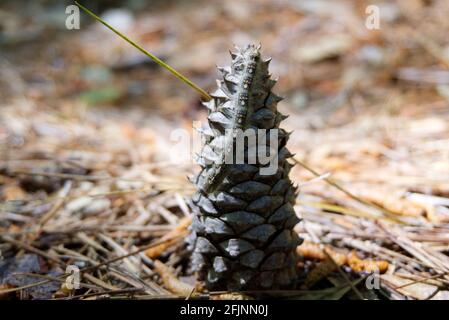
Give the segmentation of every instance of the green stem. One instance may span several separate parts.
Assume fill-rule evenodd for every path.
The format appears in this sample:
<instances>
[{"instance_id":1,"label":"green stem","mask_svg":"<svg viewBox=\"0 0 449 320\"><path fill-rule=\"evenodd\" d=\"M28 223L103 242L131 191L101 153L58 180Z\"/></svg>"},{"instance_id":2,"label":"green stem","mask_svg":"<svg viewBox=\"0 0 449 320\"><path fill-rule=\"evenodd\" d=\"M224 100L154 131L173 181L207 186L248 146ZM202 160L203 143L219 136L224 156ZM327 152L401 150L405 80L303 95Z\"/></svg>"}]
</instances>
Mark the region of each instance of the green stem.
<instances>
[{"instance_id":1,"label":"green stem","mask_svg":"<svg viewBox=\"0 0 449 320\"><path fill-rule=\"evenodd\" d=\"M208 93L179 72L157 57L144 49L139 45L117 30L99 17L94 13L76 1L75 0L75 4L88 14L111 30L130 44L137 49L150 58L155 62L162 67L166 69L179 79L184 82L192 88L196 90L204 99L208 101L212 99L212 98Z\"/></svg>"}]
</instances>

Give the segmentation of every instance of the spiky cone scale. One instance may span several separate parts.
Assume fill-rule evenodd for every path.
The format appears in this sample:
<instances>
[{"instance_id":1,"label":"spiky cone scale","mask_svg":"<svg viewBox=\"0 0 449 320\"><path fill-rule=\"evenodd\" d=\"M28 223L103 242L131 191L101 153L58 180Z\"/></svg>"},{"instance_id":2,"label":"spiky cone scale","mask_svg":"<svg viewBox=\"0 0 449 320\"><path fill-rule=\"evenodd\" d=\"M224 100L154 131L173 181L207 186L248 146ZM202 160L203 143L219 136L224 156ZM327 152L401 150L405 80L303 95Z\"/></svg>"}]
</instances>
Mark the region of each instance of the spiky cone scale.
<instances>
[{"instance_id":1,"label":"spiky cone scale","mask_svg":"<svg viewBox=\"0 0 449 320\"><path fill-rule=\"evenodd\" d=\"M190 236L188 242L192 251L192 267L208 290L261 290L290 287L294 284L296 277L296 248L301 242L293 228L299 221L293 208L297 192L289 178L289 172L292 166L287 159L292 156L285 147L290 134L279 128L280 121L287 118L277 111L277 103L282 99L270 91L277 81L271 79L268 70L270 59L262 60L259 48L251 45L232 54L232 64L230 68L218 68L223 78L217 81L218 89L210 95L214 98L204 105L209 109L208 122L201 131L205 136L205 144L197 161L203 170L193 179L198 191L192 196L193 219ZM224 160L230 144L236 145L236 136L231 133L238 129L278 129L277 142L277 171L270 175L261 174L260 168L264 166L258 160L254 163L222 163L216 160ZM267 146L272 145L271 137L267 134ZM248 155L248 145L243 152Z\"/></svg>"}]
</instances>

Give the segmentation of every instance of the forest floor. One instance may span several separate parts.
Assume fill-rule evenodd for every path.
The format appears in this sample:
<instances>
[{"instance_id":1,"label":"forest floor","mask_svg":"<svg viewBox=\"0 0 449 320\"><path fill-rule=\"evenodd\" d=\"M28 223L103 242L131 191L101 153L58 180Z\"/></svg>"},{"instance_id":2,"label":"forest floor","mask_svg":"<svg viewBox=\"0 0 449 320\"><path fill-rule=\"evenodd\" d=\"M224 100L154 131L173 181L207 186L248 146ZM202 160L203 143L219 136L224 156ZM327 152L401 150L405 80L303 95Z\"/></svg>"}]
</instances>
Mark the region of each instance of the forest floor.
<instances>
[{"instance_id":1,"label":"forest floor","mask_svg":"<svg viewBox=\"0 0 449 320\"><path fill-rule=\"evenodd\" d=\"M209 91L215 90L216 65L229 65L232 44L261 43L263 55L272 57L272 73L280 79L274 91L285 98L279 106L288 117L284 128L293 132L288 145L297 162L290 178L301 187L295 210L302 220L295 229L306 241L299 248L299 276L297 289L270 293L280 297L299 299L449 299L449 43L447 38L449 3L444 0L377 1L381 15L380 30L366 29L366 1L228 1L173 1L139 9L97 10L129 36ZM190 140L184 150L175 149L174 133L192 133L193 121L205 121L206 114L196 93L145 57L106 28L83 14L80 30L65 30L63 6L19 8L16 2L6 2L0 8L0 100L0 298L65 299L129 298L152 299L184 297L221 299L258 297L269 293L249 292L244 295L200 291L188 269L189 257L184 241L190 221L189 199L194 190L187 177L198 169L190 156ZM71 291L66 272L80 269L80 289Z\"/></svg>"}]
</instances>

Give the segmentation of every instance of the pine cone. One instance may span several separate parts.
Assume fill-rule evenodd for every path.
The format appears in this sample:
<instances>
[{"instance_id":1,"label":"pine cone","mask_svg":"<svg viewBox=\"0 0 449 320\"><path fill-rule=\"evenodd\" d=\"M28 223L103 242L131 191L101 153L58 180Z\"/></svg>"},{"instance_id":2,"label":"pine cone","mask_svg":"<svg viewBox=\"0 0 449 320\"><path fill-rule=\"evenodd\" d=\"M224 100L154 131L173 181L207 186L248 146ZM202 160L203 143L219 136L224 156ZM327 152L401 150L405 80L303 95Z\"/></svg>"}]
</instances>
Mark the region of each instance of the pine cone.
<instances>
[{"instance_id":1,"label":"pine cone","mask_svg":"<svg viewBox=\"0 0 449 320\"><path fill-rule=\"evenodd\" d=\"M292 165L287 160L292 156L285 146L289 136L283 129L278 129L281 121L287 117L277 111L277 103L282 99L270 91L277 81L271 79L268 70L270 59L262 60L259 51L260 47L250 46L235 53L231 52L232 64L231 68L219 68L222 78L218 82L218 89L211 95L213 99L203 104L209 109L208 122L201 130L206 142L197 161L203 168L194 180L198 190L191 199L194 216L188 241L192 250L192 266L200 281L204 281L208 290L240 290L282 288L291 286L296 278L296 248L301 242L297 235L292 229L299 221L293 208L297 193L288 176ZM274 160L278 170L268 175L260 171L268 165L259 159L248 161L261 147L260 140L256 148L248 142L243 151L245 163L237 162L234 150L238 151L237 142L241 135L240 130L253 129L256 135L266 129L266 146L276 146ZM277 137L270 136L268 129L277 129Z\"/></svg>"}]
</instances>

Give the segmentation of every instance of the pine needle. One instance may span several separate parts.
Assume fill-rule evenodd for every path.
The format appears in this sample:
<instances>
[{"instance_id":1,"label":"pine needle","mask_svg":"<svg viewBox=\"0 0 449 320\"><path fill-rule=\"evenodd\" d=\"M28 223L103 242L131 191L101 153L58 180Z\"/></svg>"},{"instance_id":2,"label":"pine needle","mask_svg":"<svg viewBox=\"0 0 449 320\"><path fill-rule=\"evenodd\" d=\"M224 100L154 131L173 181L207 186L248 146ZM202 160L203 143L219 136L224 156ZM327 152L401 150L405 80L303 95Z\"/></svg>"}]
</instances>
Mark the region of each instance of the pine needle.
<instances>
[{"instance_id":1,"label":"pine needle","mask_svg":"<svg viewBox=\"0 0 449 320\"><path fill-rule=\"evenodd\" d=\"M195 90L201 95L204 100L208 101L212 99L212 98L208 93L193 82L185 76L157 57L144 49L139 45L133 41L116 29L109 24L94 13L76 1L75 0L75 4L85 12L98 21L104 25L119 36L151 59L160 66L164 68L170 72L176 77L188 85Z\"/></svg>"},{"instance_id":2,"label":"pine needle","mask_svg":"<svg viewBox=\"0 0 449 320\"><path fill-rule=\"evenodd\" d=\"M364 200L350 192L341 186L333 180L327 177L323 177L322 180L323 180L330 185L339 190L345 194L352 199L362 204L379 210L387 217L391 220L399 224L403 224L403 222L395 217L395 214L389 210L369 201ZM310 172L320 179L323 175L319 173L315 170L306 164L302 161L296 158L293 158L293 161L301 166L305 169Z\"/></svg>"}]
</instances>

